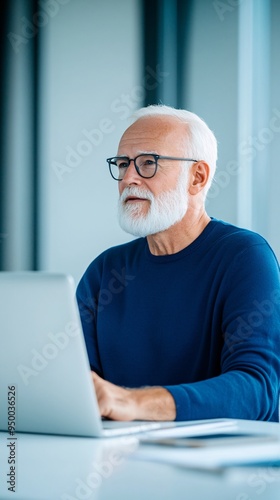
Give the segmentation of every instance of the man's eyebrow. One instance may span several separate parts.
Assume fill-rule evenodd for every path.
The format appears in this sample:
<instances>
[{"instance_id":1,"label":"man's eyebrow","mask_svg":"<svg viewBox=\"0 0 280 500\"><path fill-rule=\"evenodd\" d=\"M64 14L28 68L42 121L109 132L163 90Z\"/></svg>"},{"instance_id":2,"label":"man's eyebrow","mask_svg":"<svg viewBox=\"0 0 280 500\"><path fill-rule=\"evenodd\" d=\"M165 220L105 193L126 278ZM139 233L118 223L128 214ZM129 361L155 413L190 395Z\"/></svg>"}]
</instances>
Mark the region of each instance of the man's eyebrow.
<instances>
[{"instance_id":1,"label":"man's eyebrow","mask_svg":"<svg viewBox=\"0 0 280 500\"><path fill-rule=\"evenodd\" d=\"M154 150L149 151L145 150L137 150L135 156L137 156L143 154L159 154ZM129 158L129 155L125 154L118 154L117 156Z\"/></svg>"},{"instance_id":2,"label":"man's eyebrow","mask_svg":"<svg viewBox=\"0 0 280 500\"><path fill-rule=\"evenodd\" d=\"M154 150L138 150L136 153L136 157L137 155L146 154L159 154Z\"/></svg>"},{"instance_id":3,"label":"man's eyebrow","mask_svg":"<svg viewBox=\"0 0 280 500\"><path fill-rule=\"evenodd\" d=\"M152 150L148 151L142 151L138 153L140 154L158 154L155 150Z\"/></svg>"}]
</instances>

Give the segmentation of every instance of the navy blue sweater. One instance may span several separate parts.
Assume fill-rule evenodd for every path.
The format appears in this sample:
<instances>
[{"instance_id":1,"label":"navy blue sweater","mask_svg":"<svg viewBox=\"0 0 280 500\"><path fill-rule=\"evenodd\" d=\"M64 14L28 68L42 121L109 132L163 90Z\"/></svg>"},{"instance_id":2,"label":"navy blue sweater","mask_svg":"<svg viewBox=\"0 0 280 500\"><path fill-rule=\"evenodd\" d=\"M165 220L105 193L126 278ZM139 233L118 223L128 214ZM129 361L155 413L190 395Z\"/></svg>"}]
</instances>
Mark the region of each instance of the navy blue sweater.
<instances>
[{"instance_id":1,"label":"navy blue sweater","mask_svg":"<svg viewBox=\"0 0 280 500\"><path fill-rule=\"evenodd\" d=\"M280 371L280 287L278 262L268 243L258 234L212 219L198 238L191 244L179 252L171 255L155 256L150 253L146 238L142 238L106 250L89 265L77 288L77 297L91 368L105 379L121 386L134 388L144 386L165 386L173 396L176 404L176 420L189 420L222 417L278 421L278 406Z\"/></svg>"}]
</instances>

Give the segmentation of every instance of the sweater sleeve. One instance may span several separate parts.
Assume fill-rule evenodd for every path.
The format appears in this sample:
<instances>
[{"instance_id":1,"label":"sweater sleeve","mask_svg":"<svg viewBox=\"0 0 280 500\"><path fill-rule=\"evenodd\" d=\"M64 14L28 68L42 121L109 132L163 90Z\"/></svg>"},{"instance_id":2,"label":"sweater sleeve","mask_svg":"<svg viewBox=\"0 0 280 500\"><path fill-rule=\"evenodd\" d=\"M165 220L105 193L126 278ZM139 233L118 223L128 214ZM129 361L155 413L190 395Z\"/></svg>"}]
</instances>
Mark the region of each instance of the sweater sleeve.
<instances>
[{"instance_id":1,"label":"sweater sleeve","mask_svg":"<svg viewBox=\"0 0 280 500\"><path fill-rule=\"evenodd\" d=\"M237 254L231 263L224 281L222 315L221 320L223 340L220 362L221 374L212 378L192 383L173 386L165 386L174 398L176 406L176 420L189 420L215 418L234 418L260 420L279 420L278 414L280 367L280 299L279 266L275 257L268 244L263 239L262 242L248 246Z\"/></svg>"}]
</instances>

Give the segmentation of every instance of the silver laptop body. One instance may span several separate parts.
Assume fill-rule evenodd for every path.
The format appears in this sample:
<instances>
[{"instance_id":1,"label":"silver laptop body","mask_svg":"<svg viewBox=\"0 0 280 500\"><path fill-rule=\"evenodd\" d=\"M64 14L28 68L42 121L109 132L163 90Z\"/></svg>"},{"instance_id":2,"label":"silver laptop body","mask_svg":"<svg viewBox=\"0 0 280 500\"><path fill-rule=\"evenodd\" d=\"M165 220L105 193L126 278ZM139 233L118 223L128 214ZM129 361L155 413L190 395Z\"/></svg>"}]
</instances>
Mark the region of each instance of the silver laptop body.
<instances>
[{"instance_id":1,"label":"silver laptop body","mask_svg":"<svg viewBox=\"0 0 280 500\"><path fill-rule=\"evenodd\" d=\"M104 422L110 429L105 429L101 419L90 373L90 369L75 296L75 286L72 278L65 275L40 272L0 272L0 430L24 432L95 437L113 436L150 430L162 427L162 423L150 422Z\"/></svg>"}]
</instances>

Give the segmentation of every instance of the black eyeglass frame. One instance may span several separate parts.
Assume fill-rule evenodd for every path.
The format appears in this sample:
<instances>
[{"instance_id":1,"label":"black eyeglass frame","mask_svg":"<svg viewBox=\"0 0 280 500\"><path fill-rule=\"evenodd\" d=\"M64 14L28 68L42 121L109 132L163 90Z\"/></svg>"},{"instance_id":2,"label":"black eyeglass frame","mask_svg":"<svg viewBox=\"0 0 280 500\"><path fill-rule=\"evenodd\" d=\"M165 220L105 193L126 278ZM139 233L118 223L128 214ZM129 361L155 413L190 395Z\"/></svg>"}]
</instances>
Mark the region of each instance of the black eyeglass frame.
<instances>
[{"instance_id":1,"label":"black eyeglass frame","mask_svg":"<svg viewBox=\"0 0 280 500\"><path fill-rule=\"evenodd\" d=\"M112 160L118 159L122 159L127 160L127 167L124 168L128 168L131 162L132 161L133 161L135 169L139 176L143 178L148 179L154 177L157 171L158 167L158 160L161 159L173 160L184 161L191 161L195 163L199 161L194 159L188 158L177 157L169 156L165 156L152 153L143 153L138 155L134 158L130 158L126 156L116 156L108 158L106 160L109 166L109 169L110 173L114 180L121 181L124 179L124 175L122 179L116 178L113 174L111 168ZM136 163L137 158L141 157L143 156L152 156L155 160L155 170L153 174L149 176L143 176L140 172L139 168Z\"/></svg>"}]
</instances>

